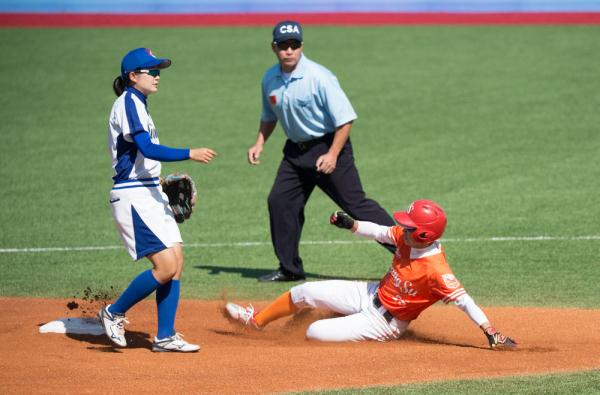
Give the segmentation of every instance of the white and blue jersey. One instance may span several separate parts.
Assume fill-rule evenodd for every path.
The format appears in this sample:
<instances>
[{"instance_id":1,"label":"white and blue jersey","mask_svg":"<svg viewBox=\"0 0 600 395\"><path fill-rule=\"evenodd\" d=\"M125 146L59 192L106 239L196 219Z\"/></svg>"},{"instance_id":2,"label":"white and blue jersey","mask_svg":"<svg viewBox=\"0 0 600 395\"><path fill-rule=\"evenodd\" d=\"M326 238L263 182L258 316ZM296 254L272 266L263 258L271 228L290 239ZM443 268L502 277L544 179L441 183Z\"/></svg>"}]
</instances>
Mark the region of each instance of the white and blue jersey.
<instances>
[{"instance_id":1,"label":"white and blue jersey","mask_svg":"<svg viewBox=\"0 0 600 395\"><path fill-rule=\"evenodd\" d=\"M341 88L335 75L324 67L302 55L296 67L287 80L283 77L279 63L275 65L266 71L262 81L262 109L261 120L265 122L279 121L288 138L294 142L302 142L319 138L329 133L334 133L337 128L358 118L349 100Z\"/></svg>"},{"instance_id":2,"label":"white and blue jersey","mask_svg":"<svg viewBox=\"0 0 600 395\"><path fill-rule=\"evenodd\" d=\"M152 143L159 144L159 139L152 119L147 109L146 97L140 92L132 88L127 88L121 96L117 98L112 108L109 120L108 147L112 157L112 165L115 173L113 177L114 183L124 187L133 185L135 180L145 183L158 180L161 172L161 162L147 158L140 152L133 138L136 133L148 132Z\"/></svg>"}]
</instances>

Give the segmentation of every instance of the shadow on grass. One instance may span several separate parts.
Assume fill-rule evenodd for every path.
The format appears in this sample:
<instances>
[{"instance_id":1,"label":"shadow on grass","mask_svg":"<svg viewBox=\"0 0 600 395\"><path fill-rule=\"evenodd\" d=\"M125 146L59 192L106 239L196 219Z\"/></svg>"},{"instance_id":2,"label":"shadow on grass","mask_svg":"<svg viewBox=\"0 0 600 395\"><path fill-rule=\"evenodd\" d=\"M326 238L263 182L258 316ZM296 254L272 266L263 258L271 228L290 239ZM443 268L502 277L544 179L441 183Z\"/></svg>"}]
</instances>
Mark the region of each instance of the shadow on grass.
<instances>
[{"instance_id":1,"label":"shadow on grass","mask_svg":"<svg viewBox=\"0 0 600 395\"><path fill-rule=\"evenodd\" d=\"M274 269L261 269L253 268L207 265L195 265L194 269L207 270L209 275L218 275L221 273L229 273L240 274L242 278L252 278L256 279L261 276L274 272ZM338 275L333 276L325 275L315 273L305 272L307 280L346 280L379 281L381 278L365 278L359 277L337 276Z\"/></svg>"}]
</instances>

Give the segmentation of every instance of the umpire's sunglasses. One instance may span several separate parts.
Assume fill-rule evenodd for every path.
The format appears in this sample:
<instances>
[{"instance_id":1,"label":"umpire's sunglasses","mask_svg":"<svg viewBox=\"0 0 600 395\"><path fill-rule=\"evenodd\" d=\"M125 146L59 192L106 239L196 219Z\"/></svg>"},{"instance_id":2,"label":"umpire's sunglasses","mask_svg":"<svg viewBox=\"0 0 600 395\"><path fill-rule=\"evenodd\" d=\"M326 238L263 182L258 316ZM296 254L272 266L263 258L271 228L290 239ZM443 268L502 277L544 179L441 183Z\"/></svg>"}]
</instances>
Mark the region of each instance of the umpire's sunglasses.
<instances>
[{"instance_id":1,"label":"umpire's sunglasses","mask_svg":"<svg viewBox=\"0 0 600 395\"><path fill-rule=\"evenodd\" d=\"M136 73L143 74L147 74L153 77L156 77L160 75L160 69L150 69L152 70L142 69L144 70L139 70L135 71Z\"/></svg>"},{"instance_id":2,"label":"umpire's sunglasses","mask_svg":"<svg viewBox=\"0 0 600 395\"><path fill-rule=\"evenodd\" d=\"M293 49L291 50L296 50L300 48L302 46L302 42L295 40L289 40L291 41L287 41L276 43L277 48L282 51L286 50L291 47Z\"/></svg>"}]
</instances>

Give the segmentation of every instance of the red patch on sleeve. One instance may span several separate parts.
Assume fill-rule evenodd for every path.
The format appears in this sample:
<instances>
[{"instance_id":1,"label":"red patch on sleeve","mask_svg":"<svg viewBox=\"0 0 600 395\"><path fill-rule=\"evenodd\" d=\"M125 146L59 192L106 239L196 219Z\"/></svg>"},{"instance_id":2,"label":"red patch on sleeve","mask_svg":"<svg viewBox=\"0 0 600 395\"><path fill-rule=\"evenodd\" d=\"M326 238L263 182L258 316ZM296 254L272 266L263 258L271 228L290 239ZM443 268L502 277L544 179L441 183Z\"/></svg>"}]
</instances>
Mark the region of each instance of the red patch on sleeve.
<instances>
[{"instance_id":1,"label":"red patch on sleeve","mask_svg":"<svg viewBox=\"0 0 600 395\"><path fill-rule=\"evenodd\" d=\"M274 95L270 95L272 96L269 96L270 103L274 105L277 103L276 96Z\"/></svg>"}]
</instances>

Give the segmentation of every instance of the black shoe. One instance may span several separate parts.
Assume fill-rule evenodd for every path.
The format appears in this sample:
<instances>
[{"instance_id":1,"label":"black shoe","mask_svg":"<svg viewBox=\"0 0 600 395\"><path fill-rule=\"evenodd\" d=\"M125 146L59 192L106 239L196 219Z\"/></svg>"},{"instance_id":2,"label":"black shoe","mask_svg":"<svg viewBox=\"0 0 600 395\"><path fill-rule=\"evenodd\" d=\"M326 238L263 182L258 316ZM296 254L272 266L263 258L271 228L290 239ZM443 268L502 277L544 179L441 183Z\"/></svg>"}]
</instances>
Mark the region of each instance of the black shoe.
<instances>
[{"instance_id":1,"label":"black shoe","mask_svg":"<svg viewBox=\"0 0 600 395\"><path fill-rule=\"evenodd\" d=\"M278 281L276 282L298 281L305 280L304 276L293 275L291 274L286 274L279 269L273 272L262 276L258 278L258 281L263 282L271 282Z\"/></svg>"}]
</instances>

